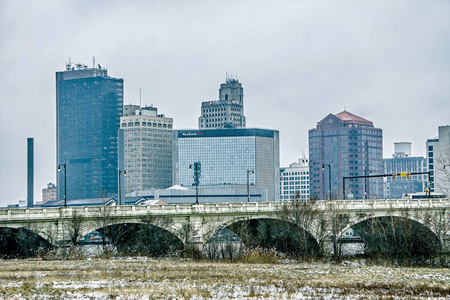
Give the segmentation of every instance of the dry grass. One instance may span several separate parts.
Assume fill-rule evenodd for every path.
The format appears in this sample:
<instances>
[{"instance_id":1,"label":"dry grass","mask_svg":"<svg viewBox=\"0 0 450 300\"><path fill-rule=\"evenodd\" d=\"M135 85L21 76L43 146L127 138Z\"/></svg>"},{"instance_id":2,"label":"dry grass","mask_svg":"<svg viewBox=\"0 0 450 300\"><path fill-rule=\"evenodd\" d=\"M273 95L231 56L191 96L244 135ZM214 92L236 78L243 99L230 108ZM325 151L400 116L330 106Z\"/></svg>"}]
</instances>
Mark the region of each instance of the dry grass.
<instances>
[{"instance_id":1,"label":"dry grass","mask_svg":"<svg viewBox=\"0 0 450 300\"><path fill-rule=\"evenodd\" d=\"M254 264L177 261L130 258L128 259L59 261L0 260L0 299L192 299L319 299L323 298L332 299L439 299L450 298L450 269L410 268L396 268L373 266L348 266L312 263L288 264Z\"/></svg>"}]
</instances>

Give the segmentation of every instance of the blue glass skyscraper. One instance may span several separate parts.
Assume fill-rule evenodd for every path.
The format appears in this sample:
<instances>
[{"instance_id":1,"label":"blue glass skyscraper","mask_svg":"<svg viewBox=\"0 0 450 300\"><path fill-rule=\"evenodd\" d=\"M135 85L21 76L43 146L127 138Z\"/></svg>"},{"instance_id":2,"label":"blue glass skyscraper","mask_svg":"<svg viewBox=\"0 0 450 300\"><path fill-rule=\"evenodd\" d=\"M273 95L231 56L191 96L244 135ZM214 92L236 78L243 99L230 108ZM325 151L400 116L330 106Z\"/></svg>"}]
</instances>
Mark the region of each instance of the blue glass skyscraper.
<instances>
[{"instance_id":1,"label":"blue glass skyscraper","mask_svg":"<svg viewBox=\"0 0 450 300\"><path fill-rule=\"evenodd\" d=\"M114 78L107 76L107 70L100 67L96 68L89 68L85 65L77 64L73 66L69 63L64 71L56 73L57 149L57 165L66 165L66 184L64 184L64 169L58 175L58 199L62 200L64 196L64 186L67 187L67 199L86 199L112 196L117 194L118 186L117 174L118 156L118 131L123 108L123 79Z\"/></svg>"}]
</instances>

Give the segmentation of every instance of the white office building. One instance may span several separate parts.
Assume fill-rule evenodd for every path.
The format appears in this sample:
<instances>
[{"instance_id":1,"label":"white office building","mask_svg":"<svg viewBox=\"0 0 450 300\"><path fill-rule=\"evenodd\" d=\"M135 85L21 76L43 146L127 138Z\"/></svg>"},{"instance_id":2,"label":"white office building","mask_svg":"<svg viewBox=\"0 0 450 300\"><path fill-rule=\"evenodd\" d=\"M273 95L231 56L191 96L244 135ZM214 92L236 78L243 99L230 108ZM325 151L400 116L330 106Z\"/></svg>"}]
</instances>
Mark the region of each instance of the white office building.
<instances>
[{"instance_id":1,"label":"white office building","mask_svg":"<svg viewBox=\"0 0 450 300\"><path fill-rule=\"evenodd\" d=\"M294 199L295 195L299 195L299 199L307 200L310 196L309 191L309 160L304 155L303 158L298 159L298 161L294 162L287 167L283 168L280 168L280 200L290 200Z\"/></svg>"},{"instance_id":2,"label":"white office building","mask_svg":"<svg viewBox=\"0 0 450 300\"><path fill-rule=\"evenodd\" d=\"M431 184L430 188L431 192L441 193L448 196L450 191L450 124L445 126L439 126L438 131L438 136L427 140L426 147L427 166L430 173L430 180Z\"/></svg>"},{"instance_id":3,"label":"white office building","mask_svg":"<svg viewBox=\"0 0 450 300\"><path fill-rule=\"evenodd\" d=\"M157 107L144 107L135 111L135 115L125 116L120 118L119 146L120 149L122 162L119 160L120 177L124 183L125 193L153 189L163 189L172 186L172 149L173 119L157 113Z\"/></svg>"}]
</instances>

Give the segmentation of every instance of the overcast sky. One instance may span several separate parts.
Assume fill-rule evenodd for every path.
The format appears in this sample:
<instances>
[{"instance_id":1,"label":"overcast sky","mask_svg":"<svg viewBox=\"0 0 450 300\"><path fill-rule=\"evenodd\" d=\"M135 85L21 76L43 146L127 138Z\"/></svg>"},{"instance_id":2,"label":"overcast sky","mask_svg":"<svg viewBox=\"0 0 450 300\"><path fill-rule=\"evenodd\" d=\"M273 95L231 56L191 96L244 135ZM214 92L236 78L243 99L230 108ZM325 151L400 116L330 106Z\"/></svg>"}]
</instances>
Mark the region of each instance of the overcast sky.
<instances>
[{"instance_id":1,"label":"overcast sky","mask_svg":"<svg viewBox=\"0 0 450 300\"><path fill-rule=\"evenodd\" d=\"M329 113L338 113L344 109L372 121L375 126L383 129L384 157L391 157L395 141L411 141L413 155L424 156L426 139L437 135L438 126L450 124L450 1L36 1L0 0L0 207L26 198L26 142L28 137L35 138L35 201L41 200L41 189L56 179L56 119L55 72L63 70L69 58L74 62L92 65L92 57L108 70L109 76L124 78L125 103L139 104L139 87L142 87L142 103L158 107L160 113L173 118L176 129L196 129L202 101L217 99L219 86L225 80L226 72L236 74L244 89L244 109L248 127L276 129L280 132L281 165L286 166L301 156L303 150L308 156L308 131Z\"/></svg>"}]
</instances>

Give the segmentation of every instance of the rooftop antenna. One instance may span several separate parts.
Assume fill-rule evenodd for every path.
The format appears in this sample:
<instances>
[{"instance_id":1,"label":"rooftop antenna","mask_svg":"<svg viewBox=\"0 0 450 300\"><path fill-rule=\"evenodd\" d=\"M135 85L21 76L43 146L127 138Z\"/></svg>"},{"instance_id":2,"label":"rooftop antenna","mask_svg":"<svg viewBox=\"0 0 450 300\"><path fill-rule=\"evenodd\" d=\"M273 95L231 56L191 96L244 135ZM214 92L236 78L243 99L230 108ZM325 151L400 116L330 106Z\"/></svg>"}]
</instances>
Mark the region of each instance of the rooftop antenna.
<instances>
[{"instance_id":1,"label":"rooftop antenna","mask_svg":"<svg viewBox=\"0 0 450 300\"><path fill-rule=\"evenodd\" d=\"M95 68L95 57L93 55L93 68Z\"/></svg>"},{"instance_id":2,"label":"rooftop antenna","mask_svg":"<svg viewBox=\"0 0 450 300\"><path fill-rule=\"evenodd\" d=\"M344 111L346 111L346 108L344 104Z\"/></svg>"},{"instance_id":3,"label":"rooftop antenna","mask_svg":"<svg viewBox=\"0 0 450 300\"><path fill-rule=\"evenodd\" d=\"M142 107L141 104L141 86L140 89L140 109Z\"/></svg>"},{"instance_id":4,"label":"rooftop antenna","mask_svg":"<svg viewBox=\"0 0 450 300\"><path fill-rule=\"evenodd\" d=\"M69 71L71 67L71 60L69 56L69 60L67 64L66 62L66 71Z\"/></svg>"}]
</instances>

